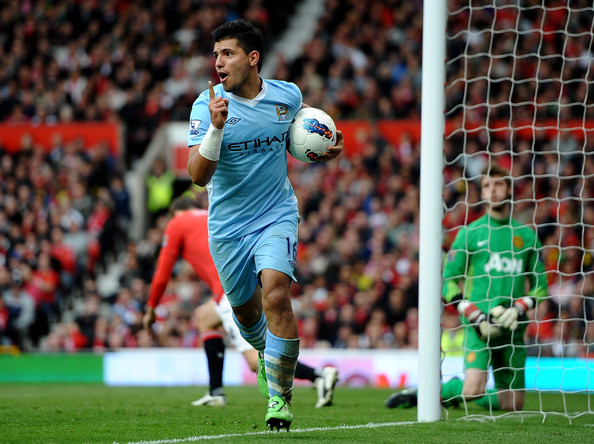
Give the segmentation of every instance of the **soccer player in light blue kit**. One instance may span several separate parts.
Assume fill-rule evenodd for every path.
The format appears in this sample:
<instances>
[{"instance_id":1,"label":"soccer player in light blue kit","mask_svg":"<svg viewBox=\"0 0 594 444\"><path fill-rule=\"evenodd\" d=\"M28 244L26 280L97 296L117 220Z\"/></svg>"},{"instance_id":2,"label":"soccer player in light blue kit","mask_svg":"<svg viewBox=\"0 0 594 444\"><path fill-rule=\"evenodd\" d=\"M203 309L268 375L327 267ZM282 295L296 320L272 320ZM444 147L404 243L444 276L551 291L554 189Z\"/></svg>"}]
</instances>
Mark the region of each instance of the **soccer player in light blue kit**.
<instances>
[{"instance_id":1,"label":"soccer player in light blue kit","mask_svg":"<svg viewBox=\"0 0 594 444\"><path fill-rule=\"evenodd\" d=\"M262 356L258 377L260 389L269 399L266 423L270 430L284 428L289 430L293 418L291 407L293 380L299 349L298 327L292 310L289 287L292 281L297 251L298 206L296 197L287 176L287 159L286 148L288 129L293 118L302 106L302 94L294 83L263 79L258 75L262 64L263 40L261 32L248 21L240 19L222 25L213 31L215 68L221 83L213 87L212 83L194 102L190 117L188 171L193 182L207 187L209 199L209 246L223 287L233 308L235 320L242 335ZM343 148L343 134L337 130L337 144L322 155L322 160L329 160L339 155Z\"/></svg>"}]
</instances>

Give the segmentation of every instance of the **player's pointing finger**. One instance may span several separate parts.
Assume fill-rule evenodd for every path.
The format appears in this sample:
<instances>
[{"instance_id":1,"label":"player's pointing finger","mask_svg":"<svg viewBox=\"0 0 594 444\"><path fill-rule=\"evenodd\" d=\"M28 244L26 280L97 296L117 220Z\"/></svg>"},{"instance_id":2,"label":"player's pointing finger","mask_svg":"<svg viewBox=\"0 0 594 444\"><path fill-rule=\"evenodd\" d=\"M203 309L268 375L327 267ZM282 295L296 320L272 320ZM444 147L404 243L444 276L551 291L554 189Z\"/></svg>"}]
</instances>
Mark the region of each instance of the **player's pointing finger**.
<instances>
[{"instance_id":1,"label":"player's pointing finger","mask_svg":"<svg viewBox=\"0 0 594 444\"><path fill-rule=\"evenodd\" d=\"M213 84L212 81L209 81L208 84L209 91L209 95L211 102L215 97L215 93L213 88Z\"/></svg>"}]
</instances>

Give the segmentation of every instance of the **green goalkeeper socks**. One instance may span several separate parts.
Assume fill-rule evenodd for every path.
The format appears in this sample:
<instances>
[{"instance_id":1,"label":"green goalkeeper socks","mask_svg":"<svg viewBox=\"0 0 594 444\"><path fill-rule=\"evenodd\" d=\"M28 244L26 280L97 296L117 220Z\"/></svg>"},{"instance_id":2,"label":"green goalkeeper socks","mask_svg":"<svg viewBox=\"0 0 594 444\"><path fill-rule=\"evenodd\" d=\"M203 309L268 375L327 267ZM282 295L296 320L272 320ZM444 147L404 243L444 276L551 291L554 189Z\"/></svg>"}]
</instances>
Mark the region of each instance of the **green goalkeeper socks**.
<instances>
[{"instance_id":1,"label":"green goalkeeper socks","mask_svg":"<svg viewBox=\"0 0 594 444\"><path fill-rule=\"evenodd\" d=\"M495 410L500 410L500 405L498 400L497 391L494 389L488 389L485 395L479 399L475 400L474 402L481 407L488 410L492 409Z\"/></svg>"},{"instance_id":2,"label":"green goalkeeper socks","mask_svg":"<svg viewBox=\"0 0 594 444\"><path fill-rule=\"evenodd\" d=\"M462 394L463 382L460 378L455 377L450 380L442 385L441 395L442 399L442 405L445 407L457 406L459 404L463 402Z\"/></svg>"},{"instance_id":3,"label":"green goalkeeper socks","mask_svg":"<svg viewBox=\"0 0 594 444\"><path fill-rule=\"evenodd\" d=\"M462 394L463 382L460 378L453 378L442 385L441 395L442 397L442 405L445 407L457 406L463 402ZM488 389L485 396L483 396L473 402L483 408L488 409L499 410L500 406L497 395L497 391L494 389Z\"/></svg>"}]
</instances>

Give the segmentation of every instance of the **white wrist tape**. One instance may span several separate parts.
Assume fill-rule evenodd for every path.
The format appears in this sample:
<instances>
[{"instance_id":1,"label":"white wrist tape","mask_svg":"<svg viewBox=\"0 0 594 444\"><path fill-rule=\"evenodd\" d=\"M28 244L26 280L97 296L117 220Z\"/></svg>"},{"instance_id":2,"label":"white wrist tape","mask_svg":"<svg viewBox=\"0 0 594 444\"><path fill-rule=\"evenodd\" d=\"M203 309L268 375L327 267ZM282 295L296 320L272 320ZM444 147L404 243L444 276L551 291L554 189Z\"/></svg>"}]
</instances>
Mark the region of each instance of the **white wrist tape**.
<instances>
[{"instance_id":1,"label":"white wrist tape","mask_svg":"<svg viewBox=\"0 0 594 444\"><path fill-rule=\"evenodd\" d=\"M469 322L473 323L482 321L486 317L475 304L472 303L467 300L462 300L458 305L457 309L459 313L463 314Z\"/></svg>"},{"instance_id":2,"label":"white wrist tape","mask_svg":"<svg viewBox=\"0 0 594 444\"><path fill-rule=\"evenodd\" d=\"M212 161L218 161L220 157L220 153L222 142L223 137L224 129L219 129L215 127L211 123L208 129L198 150L201 155L205 158Z\"/></svg>"},{"instance_id":3,"label":"white wrist tape","mask_svg":"<svg viewBox=\"0 0 594 444\"><path fill-rule=\"evenodd\" d=\"M535 300L531 297L526 296L515 301L514 306L520 313L520 315L524 314L524 313L533 308L534 308L535 304Z\"/></svg>"}]
</instances>

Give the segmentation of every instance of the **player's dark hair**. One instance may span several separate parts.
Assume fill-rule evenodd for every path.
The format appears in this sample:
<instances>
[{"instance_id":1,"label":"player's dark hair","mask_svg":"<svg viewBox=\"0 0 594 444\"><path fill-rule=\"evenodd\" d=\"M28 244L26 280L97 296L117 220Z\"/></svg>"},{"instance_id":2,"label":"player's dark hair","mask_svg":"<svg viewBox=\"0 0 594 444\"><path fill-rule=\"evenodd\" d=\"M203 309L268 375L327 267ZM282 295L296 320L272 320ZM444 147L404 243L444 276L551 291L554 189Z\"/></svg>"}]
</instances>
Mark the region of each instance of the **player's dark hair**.
<instances>
[{"instance_id":1,"label":"player's dark hair","mask_svg":"<svg viewBox=\"0 0 594 444\"><path fill-rule=\"evenodd\" d=\"M170 206L170 210L171 214L175 213L177 211L183 211L200 208L200 206L197 201L193 197L185 196L181 196L174 199Z\"/></svg>"},{"instance_id":2,"label":"player's dark hair","mask_svg":"<svg viewBox=\"0 0 594 444\"><path fill-rule=\"evenodd\" d=\"M262 66L263 59L264 41L261 30L247 20L243 19L239 19L227 22L213 30L211 35L214 43L218 42L225 39L236 39L239 45L247 55L254 50L261 54L257 65L259 73Z\"/></svg>"}]
</instances>

